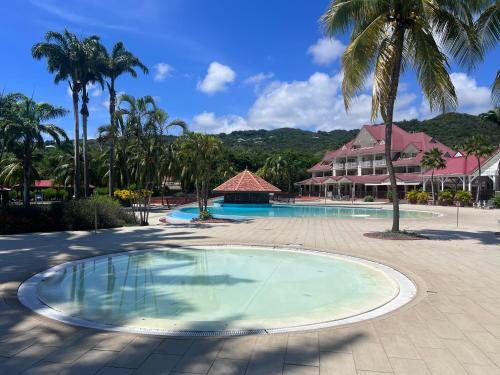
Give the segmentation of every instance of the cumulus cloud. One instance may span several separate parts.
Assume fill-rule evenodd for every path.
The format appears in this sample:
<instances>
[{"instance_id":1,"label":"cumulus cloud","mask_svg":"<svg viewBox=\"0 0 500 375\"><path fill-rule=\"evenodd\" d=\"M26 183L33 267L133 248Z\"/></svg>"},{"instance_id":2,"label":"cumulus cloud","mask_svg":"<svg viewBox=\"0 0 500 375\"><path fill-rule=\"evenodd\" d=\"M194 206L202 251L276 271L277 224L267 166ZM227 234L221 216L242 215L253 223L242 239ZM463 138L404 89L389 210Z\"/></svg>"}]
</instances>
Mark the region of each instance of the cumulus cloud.
<instances>
[{"instance_id":1,"label":"cumulus cloud","mask_svg":"<svg viewBox=\"0 0 500 375\"><path fill-rule=\"evenodd\" d=\"M170 74L172 70L172 68L169 64L161 62L154 65L155 74L154 75L154 81L160 82L165 80Z\"/></svg>"},{"instance_id":2,"label":"cumulus cloud","mask_svg":"<svg viewBox=\"0 0 500 375\"><path fill-rule=\"evenodd\" d=\"M308 54L312 55L313 60L316 64L323 65L328 65L332 63L342 56L346 47L343 43L338 40L333 38L329 38L325 37L325 38L318 39L316 43L312 45L308 49Z\"/></svg>"},{"instance_id":3,"label":"cumulus cloud","mask_svg":"<svg viewBox=\"0 0 500 375\"><path fill-rule=\"evenodd\" d=\"M213 112L203 112L193 117L192 126L195 130L204 132L205 133L228 133L239 130L246 130L250 129L246 121L243 117L235 115L230 115L217 117Z\"/></svg>"},{"instance_id":4,"label":"cumulus cloud","mask_svg":"<svg viewBox=\"0 0 500 375\"><path fill-rule=\"evenodd\" d=\"M215 61L210 64L206 75L203 80L199 82L197 88L201 91L210 95L220 91L224 91L230 83L234 82L236 77L236 73L228 66L219 63Z\"/></svg>"}]
</instances>

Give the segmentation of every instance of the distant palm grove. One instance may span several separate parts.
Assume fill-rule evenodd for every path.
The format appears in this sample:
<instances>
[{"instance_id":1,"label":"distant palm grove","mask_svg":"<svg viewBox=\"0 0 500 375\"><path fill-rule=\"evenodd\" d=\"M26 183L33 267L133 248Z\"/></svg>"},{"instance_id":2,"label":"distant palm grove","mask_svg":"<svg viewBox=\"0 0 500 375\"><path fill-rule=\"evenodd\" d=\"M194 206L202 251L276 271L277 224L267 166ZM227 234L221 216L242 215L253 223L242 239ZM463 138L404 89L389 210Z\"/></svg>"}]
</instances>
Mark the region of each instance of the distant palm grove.
<instances>
[{"instance_id":1,"label":"distant palm grove","mask_svg":"<svg viewBox=\"0 0 500 375\"><path fill-rule=\"evenodd\" d=\"M168 194L167 181L179 181L184 191L195 191L201 208L205 208L210 189L216 184L245 168L253 170L285 191L293 192L295 182L307 176L306 169L319 160L326 149L334 149L353 137L357 131L335 130L331 132L311 132L297 129L257 130L215 136L190 132L188 123L180 119L171 120L153 96L138 97L120 90L120 80L125 74L136 78L149 72L148 67L120 41L108 51L97 35L80 37L69 31L58 32L50 31L30 50L33 58L45 64L62 91L69 85L73 108L67 109L38 101L19 93L2 93L0 97L0 184L20 191L25 208L31 204L33 180L50 179L70 197L79 198L91 196L95 192L113 197L116 189L146 191L150 194ZM448 73L448 59L453 59L458 65L472 69L482 60L485 51L496 46L500 37L500 10L495 1L471 0L425 2L415 1L357 1L333 0L321 19L326 35L353 31L343 58L344 81L343 88L346 110L350 108L351 100L362 91L373 73L373 120L380 115L387 126L386 153L390 154L393 115L400 75L404 67L412 67L424 94L432 109L453 110L457 105L457 97ZM410 120L398 123L406 130L425 131L451 146L462 144L465 139L479 134L495 145L500 142L500 112L497 108L479 116L449 113L427 121ZM88 134L89 107L91 99L88 89L96 84L109 94L109 121L99 127L97 134ZM64 130L52 123L69 113L73 115L73 139L69 139ZM492 106L498 105L500 98L500 73L492 85ZM398 202L395 198L393 231L399 231ZM392 189L396 185L391 160L387 157Z\"/></svg>"}]
</instances>

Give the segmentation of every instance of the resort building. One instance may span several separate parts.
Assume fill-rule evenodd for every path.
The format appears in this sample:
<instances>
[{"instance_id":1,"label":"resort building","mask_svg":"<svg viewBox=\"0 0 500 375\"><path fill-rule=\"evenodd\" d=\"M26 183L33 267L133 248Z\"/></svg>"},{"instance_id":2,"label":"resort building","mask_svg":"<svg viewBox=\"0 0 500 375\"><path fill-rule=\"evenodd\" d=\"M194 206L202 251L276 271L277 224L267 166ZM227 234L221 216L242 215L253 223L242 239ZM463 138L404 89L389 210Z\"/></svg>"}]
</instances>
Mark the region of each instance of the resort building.
<instances>
[{"instance_id":1,"label":"resort building","mask_svg":"<svg viewBox=\"0 0 500 375\"><path fill-rule=\"evenodd\" d=\"M213 192L224 194L224 203L247 204L245 203L261 204L265 204L269 203L270 193L279 193L281 190L250 171L244 169L244 171L231 178L214 189Z\"/></svg>"},{"instance_id":2,"label":"resort building","mask_svg":"<svg viewBox=\"0 0 500 375\"><path fill-rule=\"evenodd\" d=\"M362 197L369 195L379 198L386 198L390 183L385 155L385 125L364 125L356 137L337 150L326 152L322 160L307 170L312 175L308 179L296 183L300 190L300 194L329 197ZM391 159L395 168L399 197L403 198L408 190L418 188L430 190L431 171L424 169L421 165L423 154L434 148L439 148L447 165L445 169L434 171L435 181L439 182L440 190L452 187L472 191L476 190L479 181L478 176L479 172L476 157L467 157L460 152L455 151L423 132L410 133L393 124ZM485 196L491 195L493 191L500 190L499 171L500 153L498 149L491 157L481 160L482 176L483 191Z\"/></svg>"}]
</instances>

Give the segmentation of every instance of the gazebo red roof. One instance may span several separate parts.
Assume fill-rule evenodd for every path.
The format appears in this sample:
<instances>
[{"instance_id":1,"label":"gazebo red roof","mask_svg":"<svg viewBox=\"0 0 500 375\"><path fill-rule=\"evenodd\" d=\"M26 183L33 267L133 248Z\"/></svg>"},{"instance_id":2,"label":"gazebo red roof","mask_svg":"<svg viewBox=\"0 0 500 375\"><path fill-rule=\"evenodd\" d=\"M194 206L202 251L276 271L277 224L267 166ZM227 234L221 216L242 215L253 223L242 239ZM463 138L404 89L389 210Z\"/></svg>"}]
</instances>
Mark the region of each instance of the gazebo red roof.
<instances>
[{"instance_id":1,"label":"gazebo red roof","mask_svg":"<svg viewBox=\"0 0 500 375\"><path fill-rule=\"evenodd\" d=\"M281 190L248 170L244 170L244 171L231 178L225 182L214 189L213 191L218 192L255 192L270 193L281 192Z\"/></svg>"}]
</instances>

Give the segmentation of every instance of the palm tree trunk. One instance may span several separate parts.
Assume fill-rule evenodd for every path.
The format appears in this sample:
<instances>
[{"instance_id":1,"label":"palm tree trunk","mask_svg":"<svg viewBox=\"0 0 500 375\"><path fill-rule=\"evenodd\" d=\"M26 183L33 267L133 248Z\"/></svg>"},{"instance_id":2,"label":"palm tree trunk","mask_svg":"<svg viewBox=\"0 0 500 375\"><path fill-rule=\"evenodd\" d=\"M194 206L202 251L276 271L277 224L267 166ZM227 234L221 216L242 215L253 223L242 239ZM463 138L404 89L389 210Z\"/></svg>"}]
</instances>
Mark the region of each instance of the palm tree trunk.
<instances>
[{"instance_id":1,"label":"palm tree trunk","mask_svg":"<svg viewBox=\"0 0 500 375\"><path fill-rule=\"evenodd\" d=\"M88 160L87 137L87 122L89 113L87 104L88 102L88 96L85 83L82 88L82 106L81 110L82 118L83 147L83 177L84 193L84 197L88 197L89 193L88 168Z\"/></svg>"},{"instance_id":2,"label":"palm tree trunk","mask_svg":"<svg viewBox=\"0 0 500 375\"><path fill-rule=\"evenodd\" d=\"M482 185L481 176L481 164L479 156L477 159L478 163L478 179L477 177L478 185L476 197L476 203L479 203L481 195L481 189Z\"/></svg>"},{"instance_id":3,"label":"palm tree trunk","mask_svg":"<svg viewBox=\"0 0 500 375\"><path fill-rule=\"evenodd\" d=\"M432 196L433 204L435 201L435 197L434 186L434 182L433 178L434 174L434 170L433 168L431 175L431 182Z\"/></svg>"},{"instance_id":4,"label":"palm tree trunk","mask_svg":"<svg viewBox=\"0 0 500 375\"><path fill-rule=\"evenodd\" d=\"M399 232L399 223L400 219L399 204L399 198L397 192L397 183L392 158L392 129L394 106L397 94L400 76L404 38L404 27L398 24L394 33L394 51L390 88L388 99L386 115L384 121L386 126L385 131L385 154L388 172L390 179L390 184L392 192L393 212L393 222L391 232Z\"/></svg>"},{"instance_id":5,"label":"palm tree trunk","mask_svg":"<svg viewBox=\"0 0 500 375\"><path fill-rule=\"evenodd\" d=\"M27 209L30 205L30 197L29 192L30 194L31 164L31 153L29 149L30 145L28 143L25 147L25 157L23 163L23 206Z\"/></svg>"},{"instance_id":6,"label":"palm tree trunk","mask_svg":"<svg viewBox=\"0 0 500 375\"><path fill-rule=\"evenodd\" d=\"M110 132L109 155L109 160L108 183L108 192L110 197L113 197L114 189L114 170L115 148L116 122L115 118L116 100L116 93L114 89L114 80L112 80L110 85L108 86L109 90L110 98L109 110L110 118Z\"/></svg>"},{"instance_id":7,"label":"palm tree trunk","mask_svg":"<svg viewBox=\"0 0 500 375\"><path fill-rule=\"evenodd\" d=\"M73 193L75 198L80 198L80 186L81 182L80 177L80 167L79 134L79 118L78 103L79 99L78 94L78 90L75 86L75 83L73 83L72 90L73 109L74 115L74 170L73 189Z\"/></svg>"}]
</instances>

